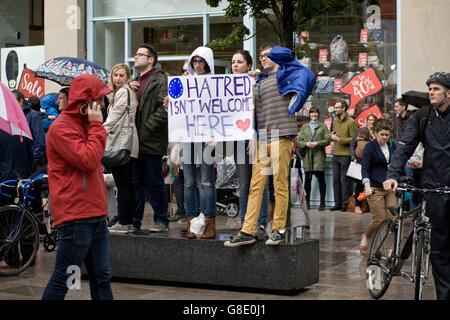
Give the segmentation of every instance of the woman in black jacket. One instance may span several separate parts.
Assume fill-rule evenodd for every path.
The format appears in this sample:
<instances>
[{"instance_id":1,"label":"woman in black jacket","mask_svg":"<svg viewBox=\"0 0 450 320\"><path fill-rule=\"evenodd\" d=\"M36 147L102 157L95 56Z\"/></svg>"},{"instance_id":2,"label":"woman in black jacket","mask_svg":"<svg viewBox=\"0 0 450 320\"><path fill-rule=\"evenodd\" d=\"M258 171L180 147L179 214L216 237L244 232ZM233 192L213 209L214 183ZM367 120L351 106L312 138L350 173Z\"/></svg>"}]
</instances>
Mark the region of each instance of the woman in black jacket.
<instances>
[{"instance_id":1,"label":"woman in black jacket","mask_svg":"<svg viewBox=\"0 0 450 320\"><path fill-rule=\"evenodd\" d=\"M372 219L365 232L362 234L359 248L362 255L366 253L368 240L373 236L378 227L385 218L394 219L387 207L397 207L397 200L395 192L391 191L385 191L383 188L383 183L386 179L387 171L394 151L397 146L390 140L391 134L391 127L388 119L377 119L374 126L375 135L376 139L365 146L362 162L362 175L365 192L368 197L368 201L371 209Z\"/></svg>"}]
</instances>

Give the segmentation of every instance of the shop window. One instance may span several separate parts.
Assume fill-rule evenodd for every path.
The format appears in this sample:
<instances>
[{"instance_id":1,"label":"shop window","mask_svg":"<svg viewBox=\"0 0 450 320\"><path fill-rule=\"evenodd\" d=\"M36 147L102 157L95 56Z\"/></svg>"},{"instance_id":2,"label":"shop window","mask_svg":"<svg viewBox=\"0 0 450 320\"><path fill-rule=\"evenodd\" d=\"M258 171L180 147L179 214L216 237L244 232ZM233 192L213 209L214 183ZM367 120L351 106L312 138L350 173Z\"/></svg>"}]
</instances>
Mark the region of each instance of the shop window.
<instances>
[{"instance_id":1,"label":"shop window","mask_svg":"<svg viewBox=\"0 0 450 320\"><path fill-rule=\"evenodd\" d=\"M232 31L234 24L242 24L242 18L233 18L233 19L222 17L210 17L210 41L214 40L218 38L226 38ZM230 46L226 48L222 49L214 49L214 59L230 62L233 54L235 50L243 48L242 40L234 43Z\"/></svg>"},{"instance_id":2,"label":"shop window","mask_svg":"<svg viewBox=\"0 0 450 320\"><path fill-rule=\"evenodd\" d=\"M98 64L110 70L111 70L114 65L118 63L122 63L126 60L124 56L124 52L125 30L123 22L95 22L95 31L96 47L94 61Z\"/></svg>"},{"instance_id":3,"label":"shop window","mask_svg":"<svg viewBox=\"0 0 450 320\"><path fill-rule=\"evenodd\" d=\"M153 46L157 51L159 56L169 56L190 55L195 48L203 44L203 20L200 18L191 18L189 19L179 19L159 20L132 22L131 26L132 42L132 53L134 53L142 43L147 43Z\"/></svg>"},{"instance_id":4,"label":"shop window","mask_svg":"<svg viewBox=\"0 0 450 320\"><path fill-rule=\"evenodd\" d=\"M29 10L29 45L31 46L40 45L44 45L44 0L28 0Z\"/></svg>"}]
</instances>

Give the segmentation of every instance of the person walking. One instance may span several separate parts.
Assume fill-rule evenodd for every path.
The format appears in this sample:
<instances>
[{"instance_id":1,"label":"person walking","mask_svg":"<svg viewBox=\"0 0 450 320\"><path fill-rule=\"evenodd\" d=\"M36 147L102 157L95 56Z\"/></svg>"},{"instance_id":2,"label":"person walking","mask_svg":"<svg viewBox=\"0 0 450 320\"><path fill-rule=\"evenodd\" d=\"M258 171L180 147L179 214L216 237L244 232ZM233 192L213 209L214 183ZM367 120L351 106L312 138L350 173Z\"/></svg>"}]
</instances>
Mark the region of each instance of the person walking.
<instances>
[{"instance_id":1,"label":"person walking","mask_svg":"<svg viewBox=\"0 0 450 320\"><path fill-rule=\"evenodd\" d=\"M374 128L376 139L365 146L362 161L362 176L366 194L371 211L372 219L365 231L361 236L361 241L359 246L360 254L362 255L366 254L368 241L372 237L383 220L387 218L394 219L388 208L389 207L397 207L397 198L395 192L383 190L383 183L386 178L388 168L392 160L392 156L396 148L396 144L390 141L391 133L391 128L389 120L382 118L375 121Z\"/></svg>"},{"instance_id":2,"label":"person walking","mask_svg":"<svg viewBox=\"0 0 450 320\"><path fill-rule=\"evenodd\" d=\"M298 135L298 148L306 148L306 153L303 161L303 165L305 173L305 187L307 206L310 207L311 187L312 176L315 175L319 182L320 200L319 211L324 211L325 209L326 188L325 173L325 162L326 158L325 147L329 145L331 141L331 136L329 131L325 124L319 121L320 112L317 107L313 107L309 110L310 122L303 125Z\"/></svg>"},{"instance_id":3,"label":"person walking","mask_svg":"<svg viewBox=\"0 0 450 320\"><path fill-rule=\"evenodd\" d=\"M356 122L347 114L348 104L345 100L339 98L335 104L334 109L336 116L333 122L333 131L331 135L331 138L334 142L332 166L333 166L333 185L335 205L329 210L334 211L339 210L343 212L347 211L347 207L350 187L350 181L347 176L348 168L350 164L350 155L349 146L352 139L357 128Z\"/></svg>"},{"instance_id":4,"label":"person walking","mask_svg":"<svg viewBox=\"0 0 450 320\"><path fill-rule=\"evenodd\" d=\"M103 125L108 134L112 134L114 128L117 123L123 116L126 111L129 116L129 126L131 126L133 131L133 142L130 157L136 159L139 154L139 145L138 136L135 124L135 119L138 102L135 94L128 84L131 74L129 67L125 64L117 64L111 69L110 84L112 91L109 99L108 114L106 121ZM109 228L110 232L119 233L129 233L134 231L133 222L133 217L136 206L136 197L133 185L131 165L131 161L123 165L110 168L112 174L117 188L117 197L118 223Z\"/></svg>"},{"instance_id":5,"label":"person walking","mask_svg":"<svg viewBox=\"0 0 450 320\"><path fill-rule=\"evenodd\" d=\"M162 172L162 160L167 151L168 143L168 117L163 102L168 90L167 75L162 71L154 68L158 60L158 54L152 46L143 43L138 49L134 57L135 61L134 67L140 74L129 86L136 91L138 106L136 114L136 128L138 133L139 147L139 153L138 158L131 158L132 177L136 195L136 208L133 220L133 226L139 231L142 225L146 199L148 199L154 211L154 225L150 228L150 232L163 232L168 231L168 197Z\"/></svg>"},{"instance_id":6,"label":"person walking","mask_svg":"<svg viewBox=\"0 0 450 320\"><path fill-rule=\"evenodd\" d=\"M99 79L89 74L85 74L74 79L71 84L71 95L69 103L62 113L50 127L47 136L48 178L52 209L53 227L58 229L59 239L54 270L42 296L42 300L64 300L68 290L68 278L76 269L80 273L80 268L84 262L90 278L90 291L92 300L112 300L113 296L110 284L111 278L111 272L109 248L109 234L106 221L107 211L106 187L103 178L101 159L104 153L107 134L102 124L103 120L101 109L104 104L103 99L111 90Z\"/></svg>"}]
</instances>

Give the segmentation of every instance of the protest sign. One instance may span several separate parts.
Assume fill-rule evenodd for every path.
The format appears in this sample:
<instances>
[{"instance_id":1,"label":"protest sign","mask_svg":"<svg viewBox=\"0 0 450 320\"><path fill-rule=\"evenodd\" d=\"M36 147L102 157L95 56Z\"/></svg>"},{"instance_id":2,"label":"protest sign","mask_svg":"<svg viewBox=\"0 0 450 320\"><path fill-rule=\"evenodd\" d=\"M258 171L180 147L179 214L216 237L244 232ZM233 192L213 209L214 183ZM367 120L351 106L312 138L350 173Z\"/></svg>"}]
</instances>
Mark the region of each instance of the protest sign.
<instances>
[{"instance_id":1,"label":"protest sign","mask_svg":"<svg viewBox=\"0 0 450 320\"><path fill-rule=\"evenodd\" d=\"M379 92L383 87L381 82L372 67L369 67L365 72L355 75L341 90L341 92L350 95L350 107L356 106L356 104L364 98L370 96Z\"/></svg>"},{"instance_id":2,"label":"protest sign","mask_svg":"<svg viewBox=\"0 0 450 320\"><path fill-rule=\"evenodd\" d=\"M238 74L234 75L213 75L169 77L169 94L170 100L168 108L169 126L169 142L204 142L212 140L217 142L226 141L249 140L253 138L254 126L254 107L253 94L254 82L252 78L245 74Z\"/></svg>"},{"instance_id":3,"label":"protest sign","mask_svg":"<svg viewBox=\"0 0 450 320\"><path fill-rule=\"evenodd\" d=\"M380 109L377 105L373 105L373 106L359 113L355 120L358 126L358 127L362 127L366 125L366 120L368 115L370 114L374 114L378 117L376 118L383 118L383 115Z\"/></svg>"}]
</instances>

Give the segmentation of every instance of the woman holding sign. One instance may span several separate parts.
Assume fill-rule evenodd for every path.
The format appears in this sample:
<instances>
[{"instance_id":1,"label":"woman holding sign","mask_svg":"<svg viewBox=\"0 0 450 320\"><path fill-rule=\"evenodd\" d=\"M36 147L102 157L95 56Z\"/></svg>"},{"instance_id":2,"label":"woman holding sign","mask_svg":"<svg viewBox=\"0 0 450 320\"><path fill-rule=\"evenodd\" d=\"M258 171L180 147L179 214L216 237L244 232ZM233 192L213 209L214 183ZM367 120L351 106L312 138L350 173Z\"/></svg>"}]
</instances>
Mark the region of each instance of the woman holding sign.
<instances>
[{"instance_id":1,"label":"woman holding sign","mask_svg":"<svg viewBox=\"0 0 450 320\"><path fill-rule=\"evenodd\" d=\"M239 183L239 203L241 218L241 223L244 224L245 217L247 209L248 200L252 171L252 165L249 158L250 150L248 141L234 141L234 160L236 165ZM249 73L253 65L253 60L249 52L245 50L238 49L234 54L231 62L233 74L245 74ZM265 229L267 223L269 200L269 194L268 183L267 181L264 191L258 222L258 226L255 232L255 237L260 240L266 240L267 236Z\"/></svg>"},{"instance_id":2,"label":"woman holding sign","mask_svg":"<svg viewBox=\"0 0 450 320\"><path fill-rule=\"evenodd\" d=\"M216 210L216 194L214 170L214 161L207 161L215 158L214 143L209 141L204 143L183 143L183 150L184 194L186 206L186 216L188 221L186 237L191 239L197 237L191 232L190 228L191 220L197 216L199 211L204 211L206 218L205 222L206 226L202 238L207 239L215 238L216 232L215 224ZM206 47L198 47L191 55L188 61L187 72L191 75L199 75L214 74L214 62L213 51ZM200 150L200 178L199 193L196 192L197 184L197 166L194 159L198 159L197 155ZM209 159L203 159L203 154L207 154ZM185 155L190 154L190 159Z\"/></svg>"}]
</instances>

